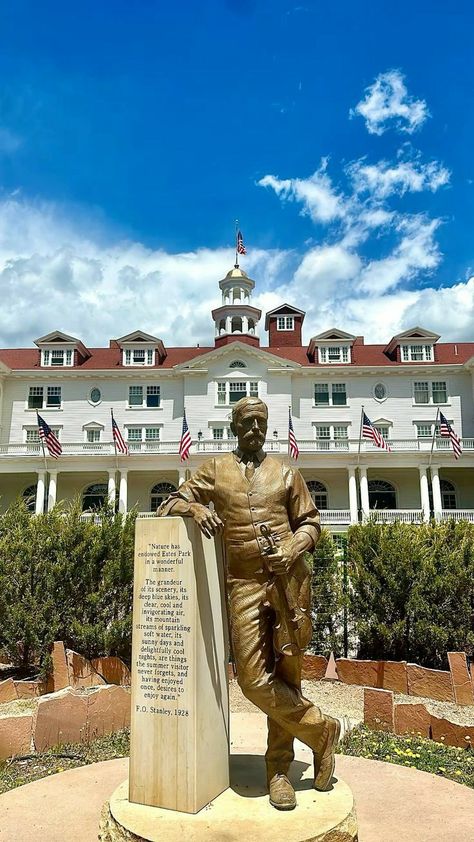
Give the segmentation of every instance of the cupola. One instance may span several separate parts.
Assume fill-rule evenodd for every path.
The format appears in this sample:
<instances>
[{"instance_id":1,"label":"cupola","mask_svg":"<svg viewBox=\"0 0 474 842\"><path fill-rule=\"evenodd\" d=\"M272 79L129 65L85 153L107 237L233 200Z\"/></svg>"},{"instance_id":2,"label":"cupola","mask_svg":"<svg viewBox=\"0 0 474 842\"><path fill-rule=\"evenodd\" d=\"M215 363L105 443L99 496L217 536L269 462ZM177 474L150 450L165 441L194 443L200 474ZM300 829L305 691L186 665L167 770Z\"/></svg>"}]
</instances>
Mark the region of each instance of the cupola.
<instances>
[{"instance_id":1,"label":"cupola","mask_svg":"<svg viewBox=\"0 0 474 842\"><path fill-rule=\"evenodd\" d=\"M222 295L222 305L212 311L212 315L215 325L215 345L219 346L237 340L253 345L258 346L259 342L257 328L262 312L251 304L251 295L256 283L236 264L219 283Z\"/></svg>"}]
</instances>

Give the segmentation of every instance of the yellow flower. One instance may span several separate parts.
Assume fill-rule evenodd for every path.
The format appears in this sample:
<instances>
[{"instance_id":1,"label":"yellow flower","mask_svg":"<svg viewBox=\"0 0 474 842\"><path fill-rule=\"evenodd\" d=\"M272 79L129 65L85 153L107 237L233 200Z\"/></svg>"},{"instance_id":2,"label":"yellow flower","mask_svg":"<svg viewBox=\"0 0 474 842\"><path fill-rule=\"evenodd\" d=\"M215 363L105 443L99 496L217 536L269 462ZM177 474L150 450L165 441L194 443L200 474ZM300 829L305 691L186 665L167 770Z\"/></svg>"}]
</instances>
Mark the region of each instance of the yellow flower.
<instances>
[{"instance_id":1,"label":"yellow flower","mask_svg":"<svg viewBox=\"0 0 474 842\"><path fill-rule=\"evenodd\" d=\"M455 775L460 776L462 775L462 772L459 770L455 770L454 773Z\"/></svg>"}]
</instances>

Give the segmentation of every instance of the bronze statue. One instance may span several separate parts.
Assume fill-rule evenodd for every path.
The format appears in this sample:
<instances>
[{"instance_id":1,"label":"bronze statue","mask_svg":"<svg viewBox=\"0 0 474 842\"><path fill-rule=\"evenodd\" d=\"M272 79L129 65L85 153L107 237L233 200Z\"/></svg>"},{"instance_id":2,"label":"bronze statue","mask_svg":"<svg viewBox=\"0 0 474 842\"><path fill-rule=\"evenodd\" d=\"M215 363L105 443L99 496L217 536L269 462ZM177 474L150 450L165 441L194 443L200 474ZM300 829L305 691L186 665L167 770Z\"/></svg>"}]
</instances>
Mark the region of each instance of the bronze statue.
<instances>
[{"instance_id":1,"label":"bronze statue","mask_svg":"<svg viewBox=\"0 0 474 842\"><path fill-rule=\"evenodd\" d=\"M271 804L282 811L296 807L295 792L287 776L294 755L293 743L295 736L312 749L314 757L314 788L322 791L328 788L334 771L335 749L341 730L341 721L325 715L301 694L301 675L302 655L311 638L310 609L310 573L303 554L313 549L320 535L320 518L301 473L263 451L267 428L268 408L259 398L243 398L233 406L231 429L239 444L234 452L206 461L198 471L161 505L158 514L192 516L205 535L210 538L222 530L227 564L227 586L232 647L239 684L245 696L266 713L268 718L267 777Z\"/></svg>"}]
</instances>

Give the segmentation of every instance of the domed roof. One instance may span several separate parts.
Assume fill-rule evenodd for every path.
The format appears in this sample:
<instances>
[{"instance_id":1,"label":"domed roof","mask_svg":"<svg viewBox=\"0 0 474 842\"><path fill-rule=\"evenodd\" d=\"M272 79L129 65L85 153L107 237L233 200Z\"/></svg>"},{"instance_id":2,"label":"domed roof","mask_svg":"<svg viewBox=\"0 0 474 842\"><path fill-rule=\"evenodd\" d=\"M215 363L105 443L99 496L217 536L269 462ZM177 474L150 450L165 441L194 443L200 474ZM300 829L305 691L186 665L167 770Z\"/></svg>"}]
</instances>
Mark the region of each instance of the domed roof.
<instances>
[{"instance_id":1,"label":"domed roof","mask_svg":"<svg viewBox=\"0 0 474 842\"><path fill-rule=\"evenodd\" d=\"M231 270L229 270L225 277L226 280L235 279L241 279L250 280L248 275L238 266L234 266Z\"/></svg>"}]
</instances>

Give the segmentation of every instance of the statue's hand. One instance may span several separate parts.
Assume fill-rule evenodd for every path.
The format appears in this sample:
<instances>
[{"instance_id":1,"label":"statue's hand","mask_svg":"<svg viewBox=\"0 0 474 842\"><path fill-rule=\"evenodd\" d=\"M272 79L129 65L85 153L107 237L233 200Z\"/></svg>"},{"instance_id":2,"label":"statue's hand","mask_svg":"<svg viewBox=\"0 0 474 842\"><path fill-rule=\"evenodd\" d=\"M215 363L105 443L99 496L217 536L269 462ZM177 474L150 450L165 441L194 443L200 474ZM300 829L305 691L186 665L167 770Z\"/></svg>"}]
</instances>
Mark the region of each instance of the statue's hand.
<instances>
[{"instance_id":1,"label":"statue's hand","mask_svg":"<svg viewBox=\"0 0 474 842\"><path fill-rule=\"evenodd\" d=\"M215 535L223 529L224 525L216 513L200 503L191 503L189 507L189 511L195 521L205 536L209 538Z\"/></svg>"},{"instance_id":2,"label":"statue's hand","mask_svg":"<svg viewBox=\"0 0 474 842\"><path fill-rule=\"evenodd\" d=\"M303 532L294 535L289 539L282 541L278 547L278 552L268 557L271 561L272 571L277 575L283 575L289 572L291 568L309 547L311 540L307 533Z\"/></svg>"}]
</instances>

